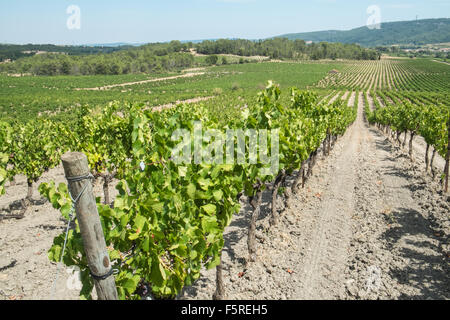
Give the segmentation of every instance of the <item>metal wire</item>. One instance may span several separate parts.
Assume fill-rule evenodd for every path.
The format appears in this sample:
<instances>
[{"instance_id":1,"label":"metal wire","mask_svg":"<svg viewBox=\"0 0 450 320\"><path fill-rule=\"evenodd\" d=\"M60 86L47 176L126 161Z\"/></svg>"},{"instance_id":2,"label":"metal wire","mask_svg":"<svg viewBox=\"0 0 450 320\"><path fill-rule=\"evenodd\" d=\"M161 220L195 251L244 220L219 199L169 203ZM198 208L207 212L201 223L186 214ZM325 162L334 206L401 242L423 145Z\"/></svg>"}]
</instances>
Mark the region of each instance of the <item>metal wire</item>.
<instances>
[{"instance_id":1,"label":"metal wire","mask_svg":"<svg viewBox=\"0 0 450 320\"><path fill-rule=\"evenodd\" d=\"M69 229L74 215L76 205L79 200L84 193L87 188L88 184L86 182L82 190L74 200L71 193L69 189L69 195L72 201L72 207L69 213L69 217L67 225L65 234L65 238L63 248L61 255L60 261L57 266L56 277L52 285L51 292L51 297L54 297L56 290L55 286L59 277L59 268L62 263L67 243ZM80 182L87 179L91 180L95 178L93 176L90 172L89 174L81 176L75 177L66 177L67 181L76 182Z\"/></svg>"}]
</instances>

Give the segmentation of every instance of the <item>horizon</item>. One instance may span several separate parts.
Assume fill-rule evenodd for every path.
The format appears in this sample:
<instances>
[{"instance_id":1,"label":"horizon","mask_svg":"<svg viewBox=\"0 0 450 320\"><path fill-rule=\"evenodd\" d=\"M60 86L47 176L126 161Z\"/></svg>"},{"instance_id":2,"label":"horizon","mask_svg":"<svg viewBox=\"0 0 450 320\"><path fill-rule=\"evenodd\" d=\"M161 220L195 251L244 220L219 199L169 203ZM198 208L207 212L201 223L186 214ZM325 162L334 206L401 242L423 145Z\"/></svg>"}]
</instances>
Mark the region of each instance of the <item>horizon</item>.
<instances>
[{"instance_id":1,"label":"horizon","mask_svg":"<svg viewBox=\"0 0 450 320\"><path fill-rule=\"evenodd\" d=\"M193 42L214 41L222 39L233 40L244 40L257 41L286 36L291 34L295 34L298 32L294 32L290 33L282 34L276 36L260 38L259 39L237 38L223 38L197 39L186 40L172 39L163 41L155 42L142 42L138 43L126 42L97 43L84 43L72 45L72 44L45 43L6 43L0 42L0 44L5 45L44 45L67 46L105 46L109 45L114 46L139 46L149 44L164 43L168 43L172 41L179 41L183 43ZM341 30L336 29L318 30L306 32L305 33L325 32L330 31L348 31L359 28L364 27L365 26L356 27L356 28ZM380 24L393 23L410 22L416 20L400 20L398 21L384 21ZM418 19L418 21L431 20L450 19L450 18L442 17L440 18L436 18Z\"/></svg>"},{"instance_id":2,"label":"horizon","mask_svg":"<svg viewBox=\"0 0 450 320\"><path fill-rule=\"evenodd\" d=\"M279 1L275 6L266 0L217 0L213 1L199 0L184 1L174 0L161 3L131 0L126 4L115 2L107 2L103 0L91 3L86 0L62 1L56 5L48 0L37 3L25 0L18 0L11 4L0 3L0 44L45 44L81 46L81 45L114 44L120 43L138 45L149 43L160 43L178 40L182 42L222 39L244 39L255 40L271 38L287 34L326 31L332 30L345 31L365 26L378 13L367 9L375 3L369 1L315 0L304 4L291 0ZM442 0L431 0L424 4L417 0L392 4L386 0L381 0L376 3L379 12L377 21L383 23L409 21L431 19L445 19L441 12L448 12L450 3Z\"/></svg>"}]
</instances>

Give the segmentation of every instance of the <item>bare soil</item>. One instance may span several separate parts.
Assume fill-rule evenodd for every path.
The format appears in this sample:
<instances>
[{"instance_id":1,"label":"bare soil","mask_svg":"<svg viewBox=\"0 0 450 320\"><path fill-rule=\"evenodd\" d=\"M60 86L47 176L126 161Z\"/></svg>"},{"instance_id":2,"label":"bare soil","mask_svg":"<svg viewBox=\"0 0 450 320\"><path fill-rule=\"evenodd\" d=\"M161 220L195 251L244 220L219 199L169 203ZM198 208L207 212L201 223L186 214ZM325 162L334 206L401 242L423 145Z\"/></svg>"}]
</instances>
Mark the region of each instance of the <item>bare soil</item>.
<instances>
[{"instance_id":1,"label":"bare soil","mask_svg":"<svg viewBox=\"0 0 450 320\"><path fill-rule=\"evenodd\" d=\"M65 231L66 224L59 211L54 209L50 203L40 197L37 187L40 183L53 181L57 184L66 182L64 175L63 168L59 166L44 174L42 178L34 185L33 196L33 204L27 208L24 219L1 220L1 215L8 214L18 214L22 207L17 203L27 195L26 177L22 176L16 176L16 185L6 187L7 193L0 198L0 300L39 300L43 299L76 300L80 297L75 285L77 278L67 267L61 264L57 269L57 264L49 261L47 253L52 245L54 238ZM103 199L103 190L101 181L97 181L94 187L94 195ZM117 193L113 184L110 188L110 193L113 198ZM10 205L15 203L18 205L11 207ZM58 282L54 282L58 275Z\"/></svg>"},{"instance_id":2,"label":"bare soil","mask_svg":"<svg viewBox=\"0 0 450 320\"><path fill-rule=\"evenodd\" d=\"M274 62L274 60L271 60L270 57L266 56L242 56L230 54L217 54L217 56L220 56L234 58L240 59L241 58L259 61L270 61ZM203 57L208 56L208 55L197 53L197 51L193 48L191 48L190 51L191 54L196 57Z\"/></svg>"},{"instance_id":3,"label":"bare soil","mask_svg":"<svg viewBox=\"0 0 450 320\"><path fill-rule=\"evenodd\" d=\"M374 111L376 107L372 96L369 92L367 95L367 96L369 107L371 111Z\"/></svg>"},{"instance_id":4,"label":"bare soil","mask_svg":"<svg viewBox=\"0 0 450 320\"><path fill-rule=\"evenodd\" d=\"M352 92L348 102L348 106L351 107L353 107L355 102L356 96L356 92Z\"/></svg>"},{"instance_id":5,"label":"bare soil","mask_svg":"<svg viewBox=\"0 0 450 320\"><path fill-rule=\"evenodd\" d=\"M336 93L336 95L331 98L328 103L330 105L335 101L338 99L340 93L338 93L340 92Z\"/></svg>"},{"instance_id":6,"label":"bare soil","mask_svg":"<svg viewBox=\"0 0 450 320\"><path fill-rule=\"evenodd\" d=\"M108 90L112 88L118 87L122 87L134 85L141 84L171 80L182 78L188 78L205 74L205 72L189 72L181 75L152 79L134 82L130 82L119 84L109 85L100 87L90 88L76 88L75 90L79 91L82 90L94 91L103 90Z\"/></svg>"},{"instance_id":7,"label":"bare soil","mask_svg":"<svg viewBox=\"0 0 450 320\"><path fill-rule=\"evenodd\" d=\"M182 103L188 104L192 104L204 101L207 101L213 98L214 98L214 96L210 96L208 97L198 97L190 99L184 100L179 100L174 103L171 103L157 106L152 108L153 111L161 111L165 109L172 108Z\"/></svg>"}]
</instances>

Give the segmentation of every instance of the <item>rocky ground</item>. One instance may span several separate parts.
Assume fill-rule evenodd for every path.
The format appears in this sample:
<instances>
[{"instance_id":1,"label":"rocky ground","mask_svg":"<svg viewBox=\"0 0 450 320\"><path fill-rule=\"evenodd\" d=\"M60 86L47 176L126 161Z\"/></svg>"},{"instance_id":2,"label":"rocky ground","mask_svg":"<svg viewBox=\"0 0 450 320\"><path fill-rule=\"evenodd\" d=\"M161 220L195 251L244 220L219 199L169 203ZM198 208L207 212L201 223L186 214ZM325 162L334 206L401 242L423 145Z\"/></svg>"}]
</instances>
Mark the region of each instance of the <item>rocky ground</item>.
<instances>
[{"instance_id":1,"label":"rocky ground","mask_svg":"<svg viewBox=\"0 0 450 320\"><path fill-rule=\"evenodd\" d=\"M44 174L34 187L33 198L33 205L27 208L24 219L0 219L0 299L18 300L25 299L54 299L69 300L78 299L79 295L78 284L78 276L73 270L62 265L58 268L56 263L50 262L47 256L48 251L52 245L54 238L65 231L66 224L59 211L54 209L51 204L40 197L37 187L40 183L54 181L58 184L66 183L62 167L57 167ZM16 185L7 187L7 193L0 198L0 215L11 214L17 214L21 212L20 200L26 196L27 190L26 178L22 176L16 176ZM94 194L100 198L103 194L102 183L98 181L94 187ZM111 196L116 196L116 191L112 185L110 189ZM11 208L12 202L18 205Z\"/></svg>"}]
</instances>

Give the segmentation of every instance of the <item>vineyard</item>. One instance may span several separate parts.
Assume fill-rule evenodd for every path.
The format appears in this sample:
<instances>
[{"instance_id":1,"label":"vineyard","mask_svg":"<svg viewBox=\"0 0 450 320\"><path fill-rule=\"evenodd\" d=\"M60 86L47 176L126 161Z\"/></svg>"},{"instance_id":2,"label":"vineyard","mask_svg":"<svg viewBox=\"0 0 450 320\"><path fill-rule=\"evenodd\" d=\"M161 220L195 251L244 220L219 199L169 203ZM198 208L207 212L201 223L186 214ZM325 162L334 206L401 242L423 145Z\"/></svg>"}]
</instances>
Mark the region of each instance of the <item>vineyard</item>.
<instances>
[{"instance_id":1,"label":"vineyard","mask_svg":"<svg viewBox=\"0 0 450 320\"><path fill-rule=\"evenodd\" d=\"M319 82L318 86L325 88L331 87L340 89L355 88L368 91L375 90L382 90L432 92L447 93L450 87L450 68L445 66L441 66L437 63L432 63L428 60L383 59L379 61L364 61L348 63L339 73L330 75Z\"/></svg>"},{"instance_id":2,"label":"vineyard","mask_svg":"<svg viewBox=\"0 0 450 320\"><path fill-rule=\"evenodd\" d=\"M187 77L171 74L154 77L139 75L72 77L1 77L0 112L6 116L0 123L0 232L0 248L6 260L0 260L0 295L9 298L36 297L36 287L2 286L11 276L2 274L19 268L30 281L37 281L34 268L19 265L44 265L48 273L38 298L50 298L55 292L51 285L59 263L79 268L82 286L74 293L84 299L98 298L99 291L86 256L80 224L73 214L76 204L62 172L61 157L68 152L81 152L86 154L101 223L119 299L259 299L306 299L449 298L448 187L450 148L450 66L428 60L384 59L377 61L344 61L325 63L265 63L204 68ZM34 258L27 258L6 246L7 239L22 241L6 229L26 222L29 218L38 226L25 228L39 234L26 244L38 243L41 234L47 237L37 252L26 251ZM232 148L241 139L246 147L243 155L231 149L232 157L249 159L244 163L220 161L230 151L223 135L224 130L243 130L276 132L265 136L259 133L259 143L271 147L268 152L252 149L251 135L232 137ZM174 152L182 141L184 149L194 150L200 146L199 161L176 164ZM376 290L366 287L367 269L376 265L382 273L383 285ZM405 274L426 278L426 285L415 279L404 280ZM185 137L172 135L180 129L188 132L189 142L185 143ZM196 123L201 123L200 140L195 137ZM276 166L266 160L276 156L279 160ZM429 248L422 248L420 242L430 242ZM410 270L393 272L394 266ZM217 132L213 140L206 131ZM69 298L60 288L58 296ZM40 221L39 214L46 215L46 222ZM406 249L420 253L409 255Z\"/></svg>"},{"instance_id":3,"label":"vineyard","mask_svg":"<svg viewBox=\"0 0 450 320\"><path fill-rule=\"evenodd\" d=\"M89 76L70 76L38 77L34 76L10 77L0 74L0 113L4 119L11 123L15 121L21 123L38 117L43 118L56 117L60 120L72 120L76 117L71 111L81 105L100 109L110 101L141 104L153 107L200 97L216 96L221 100L226 100L227 105L233 105L235 100L239 97L246 99L250 99L256 96L257 92L263 89L267 80L267 74L272 74L270 78L286 88L293 87L304 89L323 78L329 70L338 67L339 63L334 64L318 63L267 63L219 66L171 74L147 75ZM112 86L125 83L132 84L124 86ZM79 89L97 88L100 90L81 90ZM109 85L104 91L99 89ZM210 105L215 105L216 101L211 101ZM191 77L182 77L189 73Z\"/></svg>"}]
</instances>

